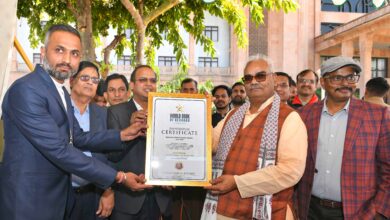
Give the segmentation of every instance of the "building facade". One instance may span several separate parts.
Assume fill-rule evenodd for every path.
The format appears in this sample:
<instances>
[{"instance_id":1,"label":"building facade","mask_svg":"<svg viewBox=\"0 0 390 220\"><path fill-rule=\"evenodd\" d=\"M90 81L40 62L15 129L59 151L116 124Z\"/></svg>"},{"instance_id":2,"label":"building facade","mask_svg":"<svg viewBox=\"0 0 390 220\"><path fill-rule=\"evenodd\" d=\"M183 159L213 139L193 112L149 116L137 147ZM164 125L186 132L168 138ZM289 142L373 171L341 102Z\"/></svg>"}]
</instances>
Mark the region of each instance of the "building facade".
<instances>
[{"instance_id":1,"label":"building facade","mask_svg":"<svg viewBox=\"0 0 390 220\"><path fill-rule=\"evenodd\" d=\"M235 37L230 26L223 20L206 14L204 34L213 40L216 50L216 57L211 57L203 51L202 47L196 43L192 37L183 30L182 35L183 40L188 43L188 48L184 51L189 63L189 76L201 82L211 80L215 85L220 84L231 85L242 76L244 66L249 56L260 53L269 56L273 62L274 71L281 71L286 72L294 78L301 70L309 68L318 71L322 62L330 57L341 55L350 56L360 60L363 67L363 72L359 84L359 91L360 95L364 94L364 85L372 77L379 76L390 78L389 70L390 66L390 5L385 4L379 8L374 7L371 0L347 0L342 6L335 6L331 0L316 0L312 1L296 0L301 5L297 11L287 14L282 12L264 11L264 25L257 26L247 19L247 28L249 40L248 48L238 48ZM159 67L161 83L168 82L177 71L177 62L171 45L167 43L156 51L155 64ZM32 49L28 40L28 26L25 20L19 20L17 36L27 54L34 63L40 63L39 48ZM125 50L123 57L118 57L114 54L111 55L111 61L115 66L113 72L123 73L129 77L131 70L130 51ZM10 82L29 71L23 61L15 51ZM103 44L108 44L115 34L112 30L109 37L102 39ZM250 17L248 10L243 9L249 19ZM97 48L98 54L102 48Z\"/></svg>"}]
</instances>

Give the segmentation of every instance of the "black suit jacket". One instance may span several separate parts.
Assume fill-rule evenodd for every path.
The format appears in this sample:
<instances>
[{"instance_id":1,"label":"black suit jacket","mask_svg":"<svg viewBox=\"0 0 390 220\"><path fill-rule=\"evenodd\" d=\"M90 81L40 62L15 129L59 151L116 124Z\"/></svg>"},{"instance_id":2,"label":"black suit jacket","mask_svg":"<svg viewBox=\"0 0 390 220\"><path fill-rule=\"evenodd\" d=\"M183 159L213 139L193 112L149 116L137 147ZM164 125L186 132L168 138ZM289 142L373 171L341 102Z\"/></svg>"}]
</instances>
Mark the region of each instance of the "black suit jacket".
<instances>
[{"instance_id":1,"label":"black suit jacket","mask_svg":"<svg viewBox=\"0 0 390 220\"><path fill-rule=\"evenodd\" d=\"M122 151L113 152L108 155L108 159L113 162L117 170L122 170L126 172L132 172L138 175L146 172L145 171L146 141L145 137L139 137L126 143ZM146 191L134 192L121 186L115 187L115 205L114 209L129 214L136 214L141 208L144 202ZM108 112L108 127L118 129L124 128L130 126L130 119L133 112L138 111L132 98L129 102L123 103L109 107ZM162 213L166 213L171 199L171 192L160 188L161 187L156 187L151 190L155 193L156 200Z\"/></svg>"}]
</instances>

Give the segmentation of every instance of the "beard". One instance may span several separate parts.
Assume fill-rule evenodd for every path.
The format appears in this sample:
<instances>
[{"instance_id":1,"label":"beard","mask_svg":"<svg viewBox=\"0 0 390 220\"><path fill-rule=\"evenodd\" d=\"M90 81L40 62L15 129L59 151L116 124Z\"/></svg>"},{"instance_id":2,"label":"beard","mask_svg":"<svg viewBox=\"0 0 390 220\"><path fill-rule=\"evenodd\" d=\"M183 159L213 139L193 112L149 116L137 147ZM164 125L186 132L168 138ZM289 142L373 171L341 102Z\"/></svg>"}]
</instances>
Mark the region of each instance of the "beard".
<instances>
[{"instance_id":1,"label":"beard","mask_svg":"<svg viewBox=\"0 0 390 220\"><path fill-rule=\"evenodd\" d=\"M69 64L65 63L56 64L55 66L52 66L48 61L46 57L44 57L43 60L43 68L54 78L58 80L62 81L69 78L72 75L76 73L76 69L75 71ZM56 69L61 66L65 66L69 68L70 70L65 72L61 71L57 71Z\"/></svg>"},{"instance_id":2,"label":"beard","mask_svg":"<svg viewBox=\"0 0 390 220\"><path fill-rule=\"evenodd\" d=\"M237 96L233 98L231 102L232 102L233 105L243 105L244 104L246 100L244 98Z\"/></svg>"},{"instance_id":3,"label":"beard","mask_svg":"<svg viewBox=\"0 0 390 220\"><path fill-rule=\"evenodd\" d=\"M228 103L226 104L225 102L221 102L221 105L217 104L215 105L216 109L221 110L226 109L228 107Z\"/></svg>"}]
</instances>

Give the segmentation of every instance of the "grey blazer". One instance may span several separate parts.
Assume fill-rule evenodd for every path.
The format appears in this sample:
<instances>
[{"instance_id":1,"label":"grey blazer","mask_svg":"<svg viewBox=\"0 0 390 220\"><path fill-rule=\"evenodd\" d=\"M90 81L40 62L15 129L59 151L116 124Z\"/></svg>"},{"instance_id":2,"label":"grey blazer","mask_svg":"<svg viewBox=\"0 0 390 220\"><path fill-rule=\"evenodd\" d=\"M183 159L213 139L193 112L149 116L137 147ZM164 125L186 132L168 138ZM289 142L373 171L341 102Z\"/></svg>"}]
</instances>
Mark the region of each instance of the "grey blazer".
<instances>
[{"instance_id":1,"label":"grey blazer","mask_svg":"<svg viewBox=\"0 0 390 220\"><path fill-rule=\"evenodd\" d=\"M117 170L121 170L127 172L132 172L138 175L145 172L146 141L146 137L139 137L131 141L124 143L123 150L109 153L108 158L114 165ZM115 192L115 205L114 209L121 212L131 214L136 214L141 208L144 202L146 191L134 192L122 186L119 185L114 188ZM129 102L123 103L109 107L108 112L108 128L122 129L128 127L130 124L130 119L133 112L138 111L132 98ZM169 214L168 207L171 201L171 192L158 187L152 188L152 191L155 195L156 200L162 214Z\"/></svg>"}]
</instances>

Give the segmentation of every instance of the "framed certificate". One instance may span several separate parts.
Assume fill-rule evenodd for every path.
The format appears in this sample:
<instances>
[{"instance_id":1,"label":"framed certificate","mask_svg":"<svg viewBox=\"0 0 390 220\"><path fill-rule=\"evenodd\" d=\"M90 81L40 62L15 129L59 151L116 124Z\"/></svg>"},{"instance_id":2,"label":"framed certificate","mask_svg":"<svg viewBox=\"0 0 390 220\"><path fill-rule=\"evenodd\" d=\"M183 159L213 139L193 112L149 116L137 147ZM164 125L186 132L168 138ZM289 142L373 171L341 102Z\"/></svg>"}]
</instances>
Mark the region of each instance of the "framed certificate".
<instances>
[{"instance_id":1,"label":"framed certificate","mask_svg":"<svg viewBox=\"0 0 390 220\"><path fill-rule=\"evenodd\" d=\"M212 154L211 137L211 98L200 94L179 94L149 93L148 98L148 121L146 153L145 176L148 184L153 185L194 186L203 186L210 185L211 175L211 158Z\"/></svg>"}]
</instances>

